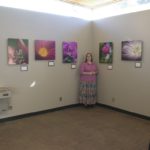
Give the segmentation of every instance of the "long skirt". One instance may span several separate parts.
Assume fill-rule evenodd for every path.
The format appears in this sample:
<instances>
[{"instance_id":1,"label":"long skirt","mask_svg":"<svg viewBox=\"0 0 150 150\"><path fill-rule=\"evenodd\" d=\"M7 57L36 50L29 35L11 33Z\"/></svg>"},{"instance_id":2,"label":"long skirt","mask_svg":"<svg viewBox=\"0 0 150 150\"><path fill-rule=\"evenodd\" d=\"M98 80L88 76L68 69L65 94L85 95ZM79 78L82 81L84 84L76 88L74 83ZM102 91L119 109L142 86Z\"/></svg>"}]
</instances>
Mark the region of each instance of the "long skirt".
<instances>
[{"instance_id":1,"label":"long skirt","mask_svg":"<svg viewBox=\"0 0 150 150\"><path fill-rule=\"evenodd\" d=\"M96 81L84 82L86 81L81 81L80 84L80 89L79 93L80 91L79 97L80 103L86 105L92 105L96 103Z\"/></svg>"}]
</instances>

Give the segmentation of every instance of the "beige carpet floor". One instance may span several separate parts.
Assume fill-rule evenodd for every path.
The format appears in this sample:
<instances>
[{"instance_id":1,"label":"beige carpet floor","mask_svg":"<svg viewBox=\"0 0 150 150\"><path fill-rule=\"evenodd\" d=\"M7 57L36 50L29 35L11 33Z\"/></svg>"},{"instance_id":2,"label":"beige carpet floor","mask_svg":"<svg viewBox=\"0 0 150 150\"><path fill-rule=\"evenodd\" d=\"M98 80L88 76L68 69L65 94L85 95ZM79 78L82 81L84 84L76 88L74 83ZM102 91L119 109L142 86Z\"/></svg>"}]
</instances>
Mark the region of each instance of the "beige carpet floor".
<instances>
[{"instance_id":1,"label":"beige carpet floor","mask_svg":"<svg viewBox=\"0 0 150 150\"><path fill-rule=\"evenodd\" d=\"M57 111L25 118L12 121L4 122L0 123L0 150L148 150L148 145L150 141L150 121L138 118L122 113L118 112L105 108L97 106L93 108L88 109L78 106L80 107L69 108L62 110Z\"/></svg>"}]
</instances>

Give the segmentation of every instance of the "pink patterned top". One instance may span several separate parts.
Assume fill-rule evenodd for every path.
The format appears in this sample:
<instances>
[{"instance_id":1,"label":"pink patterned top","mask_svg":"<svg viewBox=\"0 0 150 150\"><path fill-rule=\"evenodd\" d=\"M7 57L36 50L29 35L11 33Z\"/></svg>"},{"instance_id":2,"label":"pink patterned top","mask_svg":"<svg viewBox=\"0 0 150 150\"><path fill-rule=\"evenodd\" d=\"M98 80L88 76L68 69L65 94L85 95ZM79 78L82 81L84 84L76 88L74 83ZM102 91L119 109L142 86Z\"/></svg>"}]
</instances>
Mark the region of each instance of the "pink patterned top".
<instances>
[{"instance_id":1,"label":"pink patterned top","mask_svg":"<svg viewBox=\"0 0 150 150\"><path fill-rule=\"evenodd\" d=\"M80 69L80 81L87 81L85 82L90 81L96 81L96 75L86 75L82 73L85 72L97 72L97 67L95 63L93 63L89 64L85 62L81 64Z\"/></svg>"}]
</instances>

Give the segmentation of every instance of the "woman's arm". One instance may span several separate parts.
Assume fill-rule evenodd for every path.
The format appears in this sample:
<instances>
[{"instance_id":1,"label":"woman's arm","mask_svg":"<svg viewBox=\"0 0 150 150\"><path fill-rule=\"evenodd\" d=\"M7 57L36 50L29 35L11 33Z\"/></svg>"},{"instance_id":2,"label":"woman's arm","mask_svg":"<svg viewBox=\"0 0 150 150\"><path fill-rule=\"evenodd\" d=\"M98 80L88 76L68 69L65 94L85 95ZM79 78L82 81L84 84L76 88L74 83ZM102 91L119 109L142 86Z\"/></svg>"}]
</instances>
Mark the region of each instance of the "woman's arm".
<instances>
[{"instance_id":1,"label":"woman's arm","mask_svg":"<svg viewBox=\"0 0 150 150\"><path fill-rule=\"evenodd\" d=\"M85 71L85 65L87 64L83 63L82 63L80 67L80 74L85 75L92 75L93 74L92 70L91 72L87 71L89 72Z\"/></svg>"},{"instance_id":2,"label":"woman's arm","mask_svg":"<svg viewBox=\"0 0 150 150\"><path fill-rule=\"evenodd\" d=\"M91 71L85 71L85 69L84 69L86 64L84 62L82 65L81 63L80 70L80 74L85 75L97 75L98 73L96 64L94 67L94 69L95 67L94 72L92 68Z\"/></svg>"},{"instance_id":3,"label":"woman's arm","mask_svg":"<svg viewBox=\"0 0 150 150\"><path fill-rule=\"evenodd\" d=\"M93 74L91 75L97 75L99 73L96 71L91 73Z\"/></svg>"},{"instance_id":4,"label":"woman's arm","mask_svg":"<svg viewBox=\"0 0 150 150\"><path fill-rule=\"evenodd\" d=\"M94 75L94 72L83 72L80 74L87 75Z\"/></svg>"}]
</instances>

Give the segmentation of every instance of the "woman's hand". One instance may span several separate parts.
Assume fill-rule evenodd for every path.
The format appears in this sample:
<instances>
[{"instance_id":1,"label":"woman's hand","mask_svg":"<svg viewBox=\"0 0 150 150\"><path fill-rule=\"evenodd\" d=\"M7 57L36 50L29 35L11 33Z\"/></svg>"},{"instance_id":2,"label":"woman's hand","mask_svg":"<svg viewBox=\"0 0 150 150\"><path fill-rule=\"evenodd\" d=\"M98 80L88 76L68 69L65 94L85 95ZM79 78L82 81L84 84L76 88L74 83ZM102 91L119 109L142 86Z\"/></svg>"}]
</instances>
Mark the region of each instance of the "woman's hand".
<instances>
[{"instance_id":1,"label":"woman's hand","mask_svg":"<svg viewBox=\"0 0 150 150\"><path fill-rule=\"evenodd\" d=\"M92 75L95 75L96 73L97 72L92 72L91 76Z\"/></svg>"}]
</instances>

